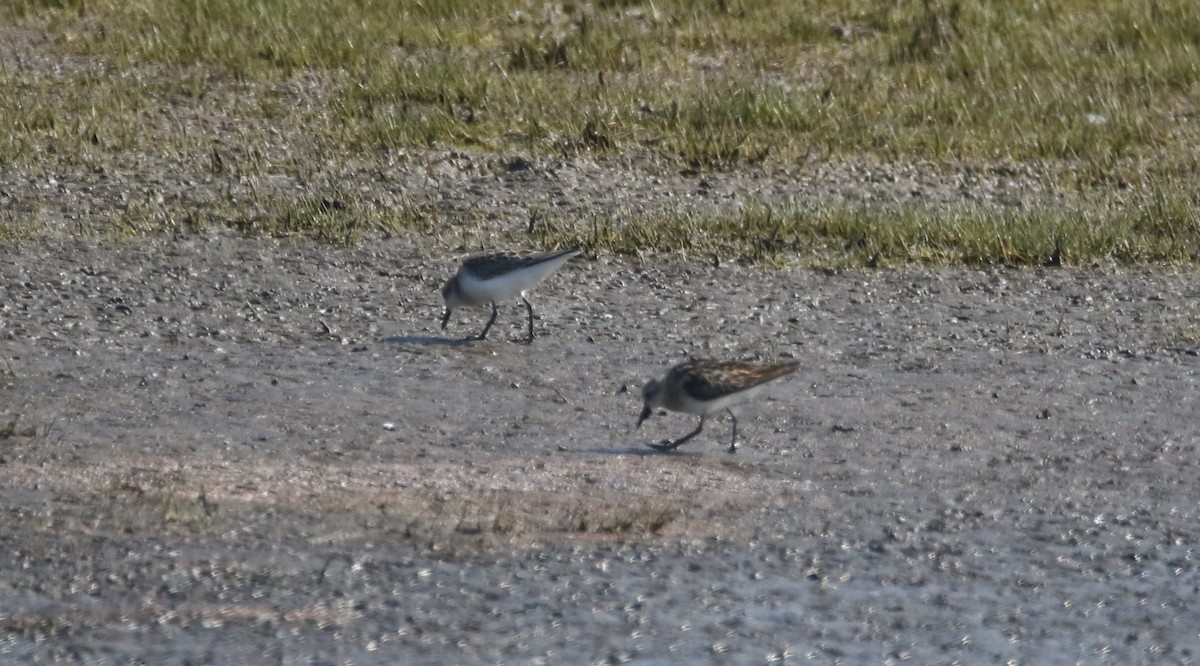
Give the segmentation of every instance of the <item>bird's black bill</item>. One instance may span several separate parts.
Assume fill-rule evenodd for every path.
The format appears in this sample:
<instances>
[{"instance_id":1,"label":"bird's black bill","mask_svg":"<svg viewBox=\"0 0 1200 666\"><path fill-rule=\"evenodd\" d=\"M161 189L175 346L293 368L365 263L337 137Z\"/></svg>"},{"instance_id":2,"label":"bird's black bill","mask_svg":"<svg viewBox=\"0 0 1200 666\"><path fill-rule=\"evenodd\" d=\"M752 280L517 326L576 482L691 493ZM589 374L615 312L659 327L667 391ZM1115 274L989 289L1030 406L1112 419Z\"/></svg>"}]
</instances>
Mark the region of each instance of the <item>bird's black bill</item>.
<instances>
[{"instance_id":1,"label":"bird's black bill","mask_svg":"<svg viewBox=\"0 0 1200 666\"><path fill-rule=\"evenodd\" d=\"M638 420L636 427L640 427L645 420L651 415L652 411L650 407L646 406L642 411Z\"/></svg>"},{"instance_id":2,"label":"bird's black bill","mask_svg":"<svg viewBox=\"0 0 1200 666\"><path fill-rule=\"evenodd\" d=\"M447 309L445 312L441 322L441 329L444 330L446 329L448 322L451 316L451 310Z\"/></svg>"}]
</instances>

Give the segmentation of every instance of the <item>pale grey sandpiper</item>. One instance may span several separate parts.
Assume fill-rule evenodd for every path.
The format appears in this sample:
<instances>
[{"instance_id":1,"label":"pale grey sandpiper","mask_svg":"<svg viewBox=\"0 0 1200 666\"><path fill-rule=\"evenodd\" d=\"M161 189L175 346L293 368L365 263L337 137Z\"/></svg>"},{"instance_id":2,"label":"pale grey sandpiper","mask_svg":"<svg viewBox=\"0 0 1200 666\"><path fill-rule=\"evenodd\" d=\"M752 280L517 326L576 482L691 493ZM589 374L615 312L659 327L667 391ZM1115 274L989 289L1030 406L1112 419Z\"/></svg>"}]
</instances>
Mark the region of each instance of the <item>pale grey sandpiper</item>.
<instances>
[{"instance_id":1,"label":"pale grey sandpiper","mask_svg":"<svg viewBox=\"0 0 1200 666\"><path fill-rule=\"evenodd\" d=\"M644 387L642 393L644 406L637 424L638 428L652 413L653 409L661 407L674 411L700 415L700 422L695 430L676 440L659 444L648 444L652 448L670 452L700 433L708 415L725 409L732 419L732 434L729 452L735 454L737 447L737 419L730 408L754 397L766 383L797 371L800 364L794 361L781 363L758 363L738 361L692 360L673 366L661 380L652 379Z\"/></svg>"},{"instance_id":2,"label":"pale grey sandpiper","mask_svg":"<svg viewBox=\"0 0 1200 666\"><path fill-rule=\"evenodd\" d=\"M443 286L442 293L446 308L440 327L445 330L454 309L463 306L491 305L491 315L483 330L475 339L481 340L485 339L498 314L497 301L519 295L526 305L528 313L528 343L534 339L533 310L526 293L557 270L569 259L580 253L580 248L550 253L504 252L473 257L466 260L455 275Z\"/></svg>"}]
</instances>

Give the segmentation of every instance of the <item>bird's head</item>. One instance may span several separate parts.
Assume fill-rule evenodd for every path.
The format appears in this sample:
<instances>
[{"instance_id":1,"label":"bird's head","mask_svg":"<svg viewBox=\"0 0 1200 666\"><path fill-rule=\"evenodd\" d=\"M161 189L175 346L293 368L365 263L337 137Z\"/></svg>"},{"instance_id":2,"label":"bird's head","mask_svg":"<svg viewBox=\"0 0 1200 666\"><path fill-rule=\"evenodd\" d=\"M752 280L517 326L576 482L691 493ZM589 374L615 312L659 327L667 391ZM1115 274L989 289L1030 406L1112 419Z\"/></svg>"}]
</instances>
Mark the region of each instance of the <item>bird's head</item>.
<instances>
[{"instance_id":1,"label":"bird's head","mask_svg":"<svg viewBox=\"0 0 1200 666\"><path fill-rule=\"evenodd\" d=\"M653 409L661 405L663 401L663 388L662 383L655 379L651 379L642 389L643 405L643 409L637 423L638 428L652 413Z\"/></svg>"},{"instance_id":2,"label":"bird's head","mask_svg":"<svg viewBox=\"0 0 1200 666\"><path fill-rule=\"evenodd\" d=\"M445 330L453 311L460 303L460 298L458 280L456 276L448 280L442 289L442 294L445 305L445 311L441 323L441 328Z\"/></svg>"}]
</instances>

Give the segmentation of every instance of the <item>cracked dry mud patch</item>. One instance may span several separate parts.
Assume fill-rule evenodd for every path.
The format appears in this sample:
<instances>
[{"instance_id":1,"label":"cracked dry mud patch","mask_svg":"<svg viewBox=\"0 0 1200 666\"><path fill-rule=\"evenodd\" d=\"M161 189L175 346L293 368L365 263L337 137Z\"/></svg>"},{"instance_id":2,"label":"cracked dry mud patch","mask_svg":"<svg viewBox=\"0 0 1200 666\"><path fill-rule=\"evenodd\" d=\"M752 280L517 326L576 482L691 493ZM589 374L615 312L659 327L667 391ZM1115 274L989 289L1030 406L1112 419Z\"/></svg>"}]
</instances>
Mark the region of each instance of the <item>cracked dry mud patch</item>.
<instances>
[{"instance_id":1,"label":"cracked dry mud patch","mask_svg":"<svg viewBox=\"0 0 1200 666\"><path fill-rule=\"evenodd\" d=\"M344 250L306 242L248 240L215 233L114 243L50 240L4 248L0 260L0 462L3 526L0 530L0 661L114 663L640 663L887 662L1186 663L1199 655L1197 419L1200 275L1192 271L1118 269L779 271L695 262L578 258L534 292L539 338L531 347L509 342L523 334L523 307L504 303L491 342L459 344L484 324L486 309L461 309L443 338L437 289L457 261L420 240L391 239ZM718 419L676 455L655 454L644 443L690 431L695 417L659 415L634 431L640 384L689 355L795 357L803 369L738 410L745 440L738 455L724 454L729 423Z\"/></svg>"}]
</instances>

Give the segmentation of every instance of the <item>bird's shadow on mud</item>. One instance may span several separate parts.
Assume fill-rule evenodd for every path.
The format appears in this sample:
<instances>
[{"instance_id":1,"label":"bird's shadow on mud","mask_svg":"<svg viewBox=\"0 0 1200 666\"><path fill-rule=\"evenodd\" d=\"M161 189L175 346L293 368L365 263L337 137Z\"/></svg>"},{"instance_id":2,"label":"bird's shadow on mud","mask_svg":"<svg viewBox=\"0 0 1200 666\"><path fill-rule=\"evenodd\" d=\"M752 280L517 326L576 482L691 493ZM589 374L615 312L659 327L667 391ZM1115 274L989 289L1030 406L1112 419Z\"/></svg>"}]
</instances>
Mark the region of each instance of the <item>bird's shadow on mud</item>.
<instances>
[{"instance_id":1,"label":"bird's shadow on mud","mask_svg":"<svg viewBox=\"0 0 1200 666\"><path fill-rule=\"evenodd\" d=\"M384 339L384 343L396 345L436 346L455 347L466 347L480 341L473 338L454 338L427 336L391 336Z\"/></svg>"},{"instance_id":2,"label":"bird's shadow on mud","mask_svg":"<svg viewBox=\"0 0 1200 666\"><path fill-rule=\"evenodd\" d=\"M694 451L683 451L675 450L667 451L650 447L646 445L640 446L618 447L594 447L580 450L580 452L593 454L608 455L631 455L644 456L687 457L693 457L700 456L702 452Z\"/></svg>"}]
</instances>

